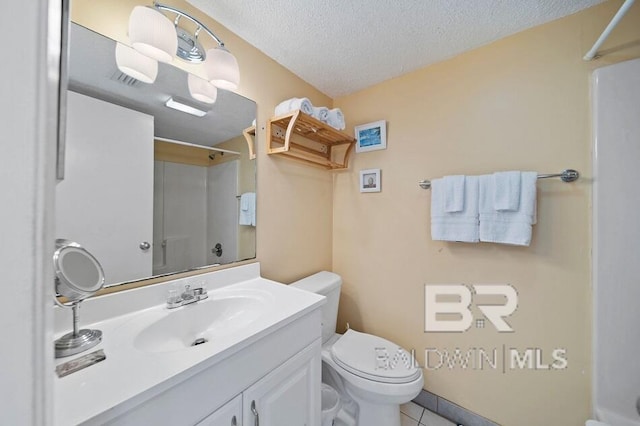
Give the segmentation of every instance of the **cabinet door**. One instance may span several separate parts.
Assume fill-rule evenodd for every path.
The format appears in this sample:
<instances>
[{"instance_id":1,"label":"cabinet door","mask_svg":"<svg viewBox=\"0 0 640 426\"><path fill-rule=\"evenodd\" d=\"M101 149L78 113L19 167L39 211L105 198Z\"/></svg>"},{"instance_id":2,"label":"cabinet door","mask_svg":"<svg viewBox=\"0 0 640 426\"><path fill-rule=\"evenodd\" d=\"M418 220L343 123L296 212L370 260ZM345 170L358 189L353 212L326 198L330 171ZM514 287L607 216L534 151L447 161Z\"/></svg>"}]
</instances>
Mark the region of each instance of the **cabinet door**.
<instances>
[{"instance_id":1,"label":"cabinet door","mask_svg":"<svg viewBox=\"0 0 640 426\"><path fill-rule=\"evenodd\" d=\"M321 407L320 382L321 363L320 352L320 338L318 340L266 376L249 388L243 394L243 410L244 426L320 426Z\"/></svg>"},{"instance_id":2,"label":"cabinet door","mask_svg":"<svg viewBox=\"0 0 640 426\"><path fill-rule=\"evenodd\" d=\"M220 408L197 424L197 426L242 426L242 395L238 395L238 396Z\"/></svg>"}]
</instances>

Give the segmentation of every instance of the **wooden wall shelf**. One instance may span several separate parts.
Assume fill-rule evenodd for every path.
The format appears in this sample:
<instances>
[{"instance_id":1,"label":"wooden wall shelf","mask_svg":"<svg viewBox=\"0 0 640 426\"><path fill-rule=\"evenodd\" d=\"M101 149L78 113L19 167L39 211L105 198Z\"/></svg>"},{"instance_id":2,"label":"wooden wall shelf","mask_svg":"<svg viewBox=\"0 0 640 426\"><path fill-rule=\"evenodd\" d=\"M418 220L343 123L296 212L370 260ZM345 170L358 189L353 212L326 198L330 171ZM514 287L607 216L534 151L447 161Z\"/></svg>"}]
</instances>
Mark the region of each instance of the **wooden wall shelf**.
<instances>
[{"instance_id":1,"label":"wooden wall shelf","mask_svg":"<svg viewBox=\"0 0 640 426\"><path fill-rule=\"evenodd\" d=\"M300 111L296 110L288 114L272 118L267 124L267 154L280 155L312 165L321 167L330 170L339 170L348 168L349 157L355 146L356 139Z\"/></svg>"}]
</instances>

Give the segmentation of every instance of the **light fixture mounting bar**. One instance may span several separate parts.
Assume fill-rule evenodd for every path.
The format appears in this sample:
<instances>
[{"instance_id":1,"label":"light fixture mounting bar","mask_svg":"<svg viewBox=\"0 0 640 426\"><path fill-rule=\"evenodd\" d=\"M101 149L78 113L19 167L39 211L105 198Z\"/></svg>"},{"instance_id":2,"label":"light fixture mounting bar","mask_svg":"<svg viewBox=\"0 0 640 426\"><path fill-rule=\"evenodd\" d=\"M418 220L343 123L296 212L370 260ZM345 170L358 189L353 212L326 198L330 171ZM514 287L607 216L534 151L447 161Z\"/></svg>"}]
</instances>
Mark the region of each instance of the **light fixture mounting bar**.
<instances>
[{"instance_id":1,"label":"light fixture mounting bar","mask_svg":"<svg viewBox=\"0 0 640 426\"><path fill-rule=\"evenodd\" d=\"M153 7L159 10L167 11L176 14L180 17L184 17L189 20L196 24L199 28L203 30L217 42L220 47L224 47L224 42L209 29L209 28L196 18L192 16L187 13L168 5L165 5L155 1Z\"/></svg>"}]
</instances>

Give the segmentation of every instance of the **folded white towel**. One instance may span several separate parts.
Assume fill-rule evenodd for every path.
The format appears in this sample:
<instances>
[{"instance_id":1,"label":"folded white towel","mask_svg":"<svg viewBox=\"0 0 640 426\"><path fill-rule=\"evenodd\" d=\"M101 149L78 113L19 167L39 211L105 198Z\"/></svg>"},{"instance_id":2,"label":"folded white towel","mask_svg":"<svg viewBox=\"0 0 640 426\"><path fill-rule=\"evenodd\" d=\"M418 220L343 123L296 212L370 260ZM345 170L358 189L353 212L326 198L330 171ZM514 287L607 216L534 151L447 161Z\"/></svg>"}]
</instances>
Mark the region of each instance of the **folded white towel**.
<instances>
[{"instance_id":1,"label":"folded white towel","mask_svg":"<svg viewBox=\"0 0 640 426\"><path fill-rule=\"evenodd\" d=\"M339 108L335 108L328 111L327 124L336 129L340 130L344 130L346 126L344 116L342 112Z\"/></svg>"},{"instance_id":2,"label":"folded white towel","mask_svg":"<svg viewBox=\"0 0 640 426\"><path fill-rule=\"evenodd\" d=\"M329 110L327 107L313 107L313 112L312 116L317 119L325 123L327 123L328 116Z\"/></svg>"},{"instance_id":3,"label":"folded white towel","mask_svg":"<svg viewBox=\"0 0 640 426\"><path fill-rule=\"evenodd\" d=\"M475 243L479 241L479 221L478 200L479 194L478 177L474 176L466 176L464 182L464 200L463 209L458 212L449 213L445 211L444 183L443 179L436 179L431 182L432 195L431 204L431 234L433 240L466 242Z\"/></svg>"},{"instance_id":4,"label":"folded white towel","mask_svg":"<svg viewBox=\"0 0 640 426\"><path fill-rule=\"evenodd\" d=\"M456 175L454 176L447 176L443 177L444 193L444 211L450 213L462 211L464 207L465 181L465 175Z\"/></svg>"},{"instance_id":5,"label":"folded white towel","mask_svg":"<svg viewBox=\"0 0 640 426\"><path fill-rule=\"evenodd\" d=\"M480 241L525 246L530 246L532 231L532 226L536 221L536 194L537 172L522 172L519 205L518 211L497 211L494 207L494 201L495 181L492 175L486 175L480 176L480 197L479 201L480 227L479 231Z\"/></svg>"},{"instance_id":6,"label":"folded white towel","mask_svg":"<svg viewBox=\"0 0 640 426\"><path fill-rule=\"evenodd\" d=\"M240 200L239 225L245 225L256 226L256 200L254 191L241 194Z\"/></svg>"},{"instance_id":7,"label":"folded white towel","mask_svg":"<svg viewBox=\"0 0 640 426\"><path fill-rule=\"evenodd\" d=\"M521 184L521 172L517 171L509 171L507 172L498 172L493 174L494 182L494 209L498 211L517 211L519 207Z\"/></svg>"},{"instance_id":8,"label":"folded white towel","mask_svg":"<svg viewBox=\"0 0 640 426\"><path fill-rule=\"evenodd\" d=\"M284 115L299 109L304 113L309 115L313 115L313 106L308 98L292 98L284 101L277 105L275 109L274 115L277 116Z\"/></svg>"}]
</instances>

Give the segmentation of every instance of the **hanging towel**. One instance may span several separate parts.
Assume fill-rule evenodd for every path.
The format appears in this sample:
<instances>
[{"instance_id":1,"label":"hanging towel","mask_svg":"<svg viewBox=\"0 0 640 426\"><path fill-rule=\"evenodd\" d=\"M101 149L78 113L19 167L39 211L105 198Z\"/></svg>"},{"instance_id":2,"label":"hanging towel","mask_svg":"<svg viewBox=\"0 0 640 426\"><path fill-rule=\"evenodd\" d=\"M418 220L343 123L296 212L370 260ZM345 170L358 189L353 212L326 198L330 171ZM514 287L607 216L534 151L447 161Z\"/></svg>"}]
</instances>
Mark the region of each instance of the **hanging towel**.
<instances>
[{"instance_id":1,"label":"hanging towel","mask_svg":"<svg viewBox=\"0 0 640 426\"><path fill-rule=\"evenodd\" d=\"M465 183L465 175L456 175L454 176L447 176L443 177L444 203L444 211L450 213L462 211L464 207Z\"/></svg>"},{"instance_id":2,"label":"hanging towel","mask_svg":"<svg viewBox=\"0 0 640 426\"><path fill-rule=\"evenodd\" d=\"M516 211L519 209L521 182L521 172L517 171L510 171L506 172L498 172L493 174L495 191L494 192L494 209L498 211Z\"/></svg>"},{"instance_id":3,"label":"hanging towel","mask_svg":"<svg viewBox=\"0 0 640 426\"><path fill-rule=\"evenodd\" d=\"M495 209L494 204L495 181L493 175L486 175L480 176L480 195L479 199L480 227L479 231L480 241L525 246L530 246L532 231L532 226L536 221L536 194L537 172L521 172L519 207L517 211L499 211Z\"/></svg>"},{"instance_id":4,"label":"hanging towel","mask_svg":"<svg viewBox=\"0 0 640 426\"><path fill-rule=\"evenodd\" d=\"M327 124L334 128L338 130L344 130L346 126L344 116L342 112L339 108L335 108L328 111Z\"/></svg>"},{"instance_id":5,"label":"hanging towel","mask_svg":"<svg viewBox=\"0 0 640 426\"><path fill-rule=\"evenodd\" d=\"M308 98L292 98L284 101L277 105L274 112L275 116L284 115L299 109L304 113L309 115L313 115L313 106Z\"/></svg>"},{"instance_id":6,"label":"hanging towel","mask_svg":"<svg viewBox=\"0 0 640 426\"><path fill-rule=\"evenodd\" d=\"M327 123L329 111L330 110L326 107L313 107L313 112L312 116L317 119L325 123Z\"/></svg>"},{"instance_id":7,"label":"hanging towel","mask_svg":"<svg viewBox=\"0 0 640 426\"><path fill-rule=\"evenodd\" d=\"M432 195L431 208L431 232L433 240L467 242L476 244L479 240L479 222L478 200L479 194L478 177L474 176L466 176L464 180L464 196L463 209L458 212L449 213L445 211L445 191L443 179L436 179L431 182Z\"/></svg>"},{"instance_id":8,"label":"hanging towel","mask_svg":"<svg viewBox=\"0 0 640 426\"><path fill-rule=\"evenodd\" d=\"M256 204L255 193L252 192L242 193L240 200L239 225L245 225L256 226Z\"/></svg>"}]
</instances>

